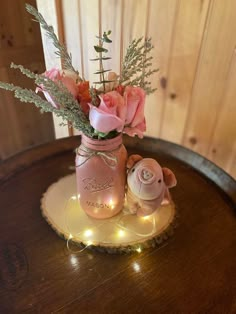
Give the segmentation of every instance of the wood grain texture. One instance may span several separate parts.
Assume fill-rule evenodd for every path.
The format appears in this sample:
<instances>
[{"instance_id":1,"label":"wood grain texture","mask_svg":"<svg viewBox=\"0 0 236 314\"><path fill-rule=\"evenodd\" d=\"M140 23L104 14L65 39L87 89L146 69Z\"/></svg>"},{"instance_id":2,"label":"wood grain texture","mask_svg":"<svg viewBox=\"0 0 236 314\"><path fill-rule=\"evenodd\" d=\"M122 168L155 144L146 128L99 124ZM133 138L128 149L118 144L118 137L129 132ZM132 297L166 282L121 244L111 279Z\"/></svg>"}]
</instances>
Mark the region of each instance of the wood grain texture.
<instances>
[{"instance_id":1,"label":"wood grain texture","mask_svg":"<svg viewBox=\"0 0 236 314\"><path fill-rule=\"evenodd\" d=\"M122 27L123 37L123 54L124 54L129 44L132 40L132 39L141 37L146 35L146 29L148 14L148 0L131 0L127 1L124 1L123 10L123 23Z\"/></svg>"},{"instance_id":2,"label":"wood grain texture","mask_svg":"<svg viewBox=\"0 0 236 314\"><path fill-rule=\"evenodd\" d=\"M12 83L35 90L35 85L18 71L9 68L11 61L17 64L22 64L36 73L44 72L45 68L39 26L31 20L28 14L25 10L25 1L14 1L2 3L0 13L0 80ZM20 151L37 144L52 140L54 137L52 118L50 114L41 115L38 109L29 104L23 104L14 98L12 93L0 90L0 160L8 157ZM28 1L35 6L35 1Z\"/></svg>"},{"instance_id":3,"label":"wood grain texture","mask_svg":"<svg viewBox=\"0 0 236 314\"><path fill-rule=\"evenodd\" d=\"M94 0L88 1L84 0L80 0L81 20L81 24L83 35L84 33L83 40L83 52L84 74L86 80L90 80L91 84L97 80L98 80L97 75L93 74L99 69L99 64L96 62L91 62L90 59L96 58L96 52L92 47L98 43L97 35L98 37L101 31L99 27L99 6L100 0ZM84 12L90 12L89 13Z\"/></svg>"},{"instance_id":4,"label":"wood grain texture","mask_svg":"<svg viewBox=\"0 0 236 314\"><path fill-rule=\"evenodd\" d=\"M234 153L232 157L231 161L229 165L229 173L233 176L231 177L236 178L236 147L234 147Z\"/></svg>"},{"instance_id":5,"label":"wood grain texture","mask_svg":"<svg viewBox=\"0 0 236 314\"><path fill-rule=\"evenodd\" d=\"M1 107L0 112L1 121L0 128L0 137L1 139L0 152L2 159L4 159L22 150L40 143L48 141L54 138L52 120L51 115L49 114L42 115L37 108L29 104L22 103L14 98L13 94L5 91L0 91L0 95L2 96L0 106ZM0 70L0 76L4 81L13 82L17 85L23 84L26 88L34 88L34 84L28 79L26 79L16 71L10 69L2 68ZM25 66L33 71L41 72L44 68L42 63L33 63L31 64L25 64Z\"/></svg>"},{"instance_id":6,"label":"wood grain texture","mask_svg":"<svg viewBox=\"0 0 236 314\"><path fill-rule=\"evenodd\" d=\"M184 145L193 149L204 155L207 154L209 145L215 130L216 122L224 100L228 72L231 62L232 55L235 47L236 34L232 34L231 30L236 27L236 1L228 1L224 2L215 0L212 4L203 42L199 62L198 70L192 96L189 114L187 121L186 128L183 141ZM195 141L191 141L194 137Z\"/></svg>"},{"instance_id":7,"label":"wood grain texture","mask_svg":"<svg viewBox=\"0 0 236 314\"><path fill-rule=\"evenodd\" d=\"M168 70L170 62L171 45L173 38L174 27L178 5L178 0L172 0L164 1L160 0L153 0L149 2L149 13L147 19L147 36L152 38L152 40L155 50L152 54L153 58L153 67L160 70L152 76L152 80L153 88L157 88L156 92L148 96L146 100L145 112L145 116L147 120L147 130L146 134L149 136L160 137L162 122L164 111L164 104L167 92L168 80Z\"/></svg>"},{"instance_id":8,"label":"wood grain texture","mask_svg":"<svg viewBox=\"0 0 236 314\"><path fill-rule=\"evenodd\" d=\"M75 163L73 150L78 144L78 136L66 139L62 139L14 157L15 170L7 165L14 164L12 160L6 161L4 166L5 174L0 189L1 208L6 210L2 210L0 224L0 310L2 314L23 312L40 313L58 312L63 313L156 313L157 308L159 313L232 313L236 312L235 293L236 259L235 252L236 230L235 210L232 202L236 189L234 180L218 168L218 172L224 176L235 190L232 197L214 184L209 179L213 168L208 166L207 171L200 173L197 163L202 157L184 148L164 141L151 139L138 140L134 144L130 139L126 140L129 153L138 153L158 159L160 163L169 167L175 171L179 183L173 191L173 197L179 209L179 225L173 238L162 248L146 250L139 254L115 256L87 251L80 254L72 254L67 251L65 242L54 233L40 215L40 197L50 184L70 172L69 168ZM173 156L182 156L185 162ZM24 169L19 169L25 159ZM196 161L191 167L190 159ZM3 166L0 165L0 174L3 170ZM207 195L206 199L201 195ZM42 156L40 160L38 153ZM129 143L133 143L130 148Z\"/></svg>"},{"instance_id":9,"label":"wood grain texture","mask_svg":"<svg viewBox=\"0 0 236 314\"><path fill-rule=\"evenodd\" d=\"M213 161L221 167L225 167L228 172L231 172L231 168L236 166L232 161L236 153L236 130L235 126L236 122L236 116L235 93L236 71L236 54L234 50L232 57L230 65L229 72L226 79L226 85L223 97L224 102L220 104L219 112L216 120L213 134L210 142L211 144L208 151L207 157Z\"/></svg>"},{"instance_id":10,"label":"wood grain texture","mask_svg":"<svg viewBox=\"0 0 236 314\"><path fill-rule=\"evenodd\" d=\"M161 132L160 137L167 140L177 143L181 143L185 125L188 114L188 109L197 66L198 59L202 41L203 33L205 29L205 25L210 1L183 1L178 2L178 8L176 14L176 21L175 21L172 40L171 51L169 56L170 60L167 77L168 77L168 83L165 96L164 111L161 122ZM176 123L176 121L181 121L181 123ZM176 127L169 127L174 125Z\"/></svg>"},{"instance_id":11,"label":"wood grain texture","mask_svg":"<svg viewBox=\"0 0 236 314\"><path fill-rule=\"evenodd\" d=\"M62 23L64 42L68 51L72 56L73 66L81 72L79 75L84 76L82 64L83 64L83 53L82 55L83 50L81 34L81 27L80 22L81 16L79 1L75 0L70 1L70 5L68 7L68 2L65 0L63 0L61 8L62 13L62 17L63 25Z\"/></svg>"},{"instance_id":12,"label":"wood grain texture","mask_svg":"<svg viewBox=\"0 0 236 314\"><path fill-rule=\"evenodd\" d=\"M112 44L106 45L109 49L109 55L113 58L104 63L107 69L111 69L117 73L120 73L121 50L123 44L121 36L121 28L123 27L122 22L122 12L123 8L121 0L101 0L101 19L100 23L101 31L105 31L112 30L111 36L112 40Z\"/></svg>"}]
</instances>

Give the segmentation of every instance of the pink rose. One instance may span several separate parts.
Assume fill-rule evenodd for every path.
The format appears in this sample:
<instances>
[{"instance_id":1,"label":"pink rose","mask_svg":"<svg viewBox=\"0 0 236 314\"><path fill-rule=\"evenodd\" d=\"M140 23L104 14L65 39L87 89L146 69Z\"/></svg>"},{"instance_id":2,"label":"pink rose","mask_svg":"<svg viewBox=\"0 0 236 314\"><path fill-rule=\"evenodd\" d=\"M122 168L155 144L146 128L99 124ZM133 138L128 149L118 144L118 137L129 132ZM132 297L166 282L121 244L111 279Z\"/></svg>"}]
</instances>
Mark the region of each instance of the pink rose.
<instances>
[{"instance_id":1,"label":"pink rose","mask_svg":"<svg viewBox=\"0 0 236 314\"><path fill-rule=\"evenodd\" d=\"M79 97L78 96L78 88L76 82L72 77L72 76L67 73L66 75L65 72L59 70L55 68L53 68L50 70L45 72L43 75L48 78L55 82L59 81L63 82L62 83L74 97L75 98ZM43 92L45 97L47 100L47 101L51 103L53 107L58 108L60 107L60 105L54 101L53 97L50 94L44 87L42 83L40 86L36 88L36 93L39 91Z\"/></svg>"},{"instance_id":2,"label":"pink rose","mask_svg":"<svg viewBox=\"0 0 236 314\"><path fill-rule=\"evenodd\" d=\"M126 117L126 108L123 97L116 91L112 91L107 93L99 97L101 101L99 107L96 107L89 103L90 108L89 117L90 123L94 129L100 132L107 133L113 130L117 130L118 132L122 132L123 130Z\"/></svg>"},{"instance_id":3,"label":"pink rose","mask_svg":"<svg viewBox=\"0 0 236 314\"><path fill-rule=\"evenodd\" d=\"M142 138L143 136L143 132L146 131L146 123L144 115L144 111L145 97L146 96L145 92L142 88L138 87L128 86L125 88L124 95L125 105L127 108L127 112L125 124L124 133L126 133L130 136L133 136L138 135L138 137Z\"/></svg>"}]
</instances>

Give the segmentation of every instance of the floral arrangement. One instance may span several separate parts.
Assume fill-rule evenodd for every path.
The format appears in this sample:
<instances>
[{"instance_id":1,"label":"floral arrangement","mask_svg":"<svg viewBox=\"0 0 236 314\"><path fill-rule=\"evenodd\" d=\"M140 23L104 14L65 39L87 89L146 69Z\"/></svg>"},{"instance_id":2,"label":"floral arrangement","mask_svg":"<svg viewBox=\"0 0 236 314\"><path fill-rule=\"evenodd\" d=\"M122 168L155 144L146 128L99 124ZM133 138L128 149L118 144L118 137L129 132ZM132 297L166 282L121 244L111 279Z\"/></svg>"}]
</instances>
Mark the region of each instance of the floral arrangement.
<instances>
[{"instance_id":1,"label":"floral arrangement","mask_svg":"<svg viewBox=\"0 0 236 314\"><path fill-rule=\"evenodd\" d=\"M37 87L35 91L10 84L11 83L0 82L0 88L13 91L15 96L23 102L33 103L40 108L42 112L52 112L57 116L68 122L74 127L87 136L96 139L106 139L115 137L122 132L132 136L136 135L142 139L146 126L144 112L145 96L156 90L151 88L151 83L147 80L158 69L151 69L151 64L152 57L150 53L153 48L150 38L144 40L141 38L133 40L130 44L123 59L120 76L110 70L104 68L105 61L112 58L107 55L108 49L104 46L111 44L112 40L110 39L111 31L104 32L102 36L97 36L99 43L93 47L97 55L90 61L99 63L99 68L96 72L99 78L98 81L91 83L80 76L79 72L72 66L72 57L67 51L65 46L60 43L52 27L47 24L43 17L35 8L28 4L26 4L27 11L34 16L35 20L41 24L41 26L52 40L56 50L55 54L62 59L63 70L56 69L54 68L42 74L36 74L20 65L11 64L12 68L18 69L25 75L34 80ZM46 98L41 97L42 93Z\"/></svg>"}]
</instances>

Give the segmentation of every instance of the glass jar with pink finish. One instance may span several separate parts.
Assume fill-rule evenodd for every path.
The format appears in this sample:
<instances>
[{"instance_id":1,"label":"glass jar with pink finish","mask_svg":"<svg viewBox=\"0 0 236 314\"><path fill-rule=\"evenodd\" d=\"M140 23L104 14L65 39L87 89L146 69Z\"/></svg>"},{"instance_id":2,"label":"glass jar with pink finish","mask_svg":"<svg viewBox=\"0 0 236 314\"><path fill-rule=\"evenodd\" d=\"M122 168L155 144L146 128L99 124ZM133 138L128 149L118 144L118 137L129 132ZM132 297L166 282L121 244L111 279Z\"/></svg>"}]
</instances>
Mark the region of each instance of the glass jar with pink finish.
<instances>
[{"instance_id":1,"label":"glass jar with pink finish","mask_svg":"<svg viewBox=\"0 0 236 314\"><path fill-rule=\"evenodd\" d=\"M122 133L115 138L103 140L98 140L82 135L81 144L76 153L76 175L78 196L81 208L91 217L99 219L103 219L112 217L119 213L123 208L125 195L126 175L126 170L127 152L122 142Z\"/></svg>"}]
</instances>

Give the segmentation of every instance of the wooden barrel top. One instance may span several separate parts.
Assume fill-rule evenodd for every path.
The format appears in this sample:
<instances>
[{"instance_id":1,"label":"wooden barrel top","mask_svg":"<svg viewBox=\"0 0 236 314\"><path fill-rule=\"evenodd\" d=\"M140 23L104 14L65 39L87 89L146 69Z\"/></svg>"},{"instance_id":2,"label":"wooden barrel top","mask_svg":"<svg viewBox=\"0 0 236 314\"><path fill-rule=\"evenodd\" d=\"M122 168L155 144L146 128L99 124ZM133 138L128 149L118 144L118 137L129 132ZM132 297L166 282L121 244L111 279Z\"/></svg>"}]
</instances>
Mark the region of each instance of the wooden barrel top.
<instances>
[{"instance_id":1,"label":"wooden barrel top","mask_svg":"<svg viewBox=\"0 0 236 314\"><path fill-rule=\"evenodd\" d=\"M0 313L49 313L53 312L66 313L236 313L236 307L236 184L235 180L211 162L196 153L177 145L165 141L148 138L142 140L125 137L124 141L129 153L136 153L157 159L162 166L168 167L175 172L178 182L177 187L171 190L172 195L179 212L179 224L173 237L158 248L144 250L144 252L125 255L112 255L86 250L78 254L71 254L66 247L66 243L52 230L41 216L40 205L40 198L50 184L73 171L74 161L74 150L80 143L80 137L70 137L40 146L22 153L0 164L0 206L1 210L0 229Z\"/></svg>"}]
</instances>

